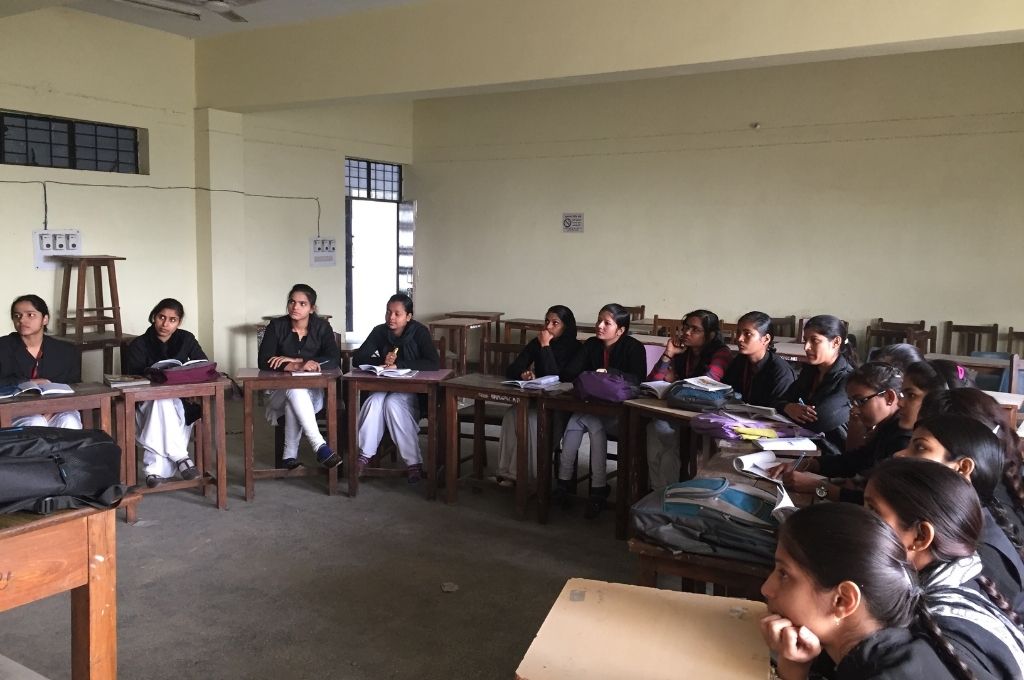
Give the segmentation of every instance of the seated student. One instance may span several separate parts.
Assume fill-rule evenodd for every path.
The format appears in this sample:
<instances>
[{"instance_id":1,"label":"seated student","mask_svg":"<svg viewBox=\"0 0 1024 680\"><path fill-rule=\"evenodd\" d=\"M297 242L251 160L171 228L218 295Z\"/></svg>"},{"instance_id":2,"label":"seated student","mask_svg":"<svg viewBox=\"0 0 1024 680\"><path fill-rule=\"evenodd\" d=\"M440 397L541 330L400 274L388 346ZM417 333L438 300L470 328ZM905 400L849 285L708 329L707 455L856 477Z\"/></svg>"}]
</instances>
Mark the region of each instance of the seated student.
<instances>
[{"instance_id":1,"label":"seated student","mask_svg":"<svg viewBox=\"0 0 1024 680\"><path fill-rule=\"evenodd\" d=\"M835 680L943 680L993 677L957 654L928 608L929 595L918 588L916 569L907 563L905 548L891 528L869 510L851 503L820 503L795 512L780 527L774 570L760 589L771 613L760 622L764 639L777 657L777 677L783 680L807 680L816 657L824 650L835 666Z\"/></svg>"},{"instance_id":2,"label":"seated student","mask_svg":"<svg viewBox=\"0 0 1024 680\"><path fill-rule=\"evenodd\" d=\"M316 290L305 284L295 284L289 293L287 304L288 315L270 320L259 348L258 365L260 369L283 371L318 371L339 366L340 353L331 324L316 314ZM320 432L316 422L316 413L323 408L324 394L322 389L292 388L268 391L270 398L266 408L266 417L273 426L283 415L285 419L284 446L282 464L287 469L294 469L300 465L297 455L300 438L303 434L316 453L317 461L325 467L336 467L341 461L340 456L329 447Z\"/></svg>"},{"instance_id":3,"label":"seated student","mask_svg":"<svg viewBox=\"0 0 1024 680\"><path fill-rule=\"evenodd\" d=\"M646 373L646 354L643 344L627 334L630 322L629 312L620 304L611 303L601 307L595 326L595 337L588 338L577 353L562 370L560 377L563 382L572 382L584 371L604 371L618 373L638 385ZM575 463L584 432L590 436L590 458L591 488L584 516L589 519L596 518L607 505L609 490L607 483L607 434L617 435L617 419L575 412L569 418L563 438L555 497L565 507L573 490L572 481Z\"/></svg>"},{"instance_id":4,"label":"seated student","mask_svg":"<svg viewBox=\"0 0 1024 680\"><path fill-rule=\"evenodd\" d=\"M751 311L740 317L737 323L734 339L738 348L738 353L729 364L720 381L730 385L745 403L769 407L782 397L795 380L795 375L790 363L775 354L775 333L771 317L760 311Z\"/></svg>"},{"instance_id":5,"label":"seated student","mask_svg":"<svg viewBox=\"0 0 1024 680\"><path fill-rule=\"evenodd\" d=\"M140 401L136 408L136 441L144 448L143 461L146 484L151 488L175 476L176 471L185 480L196 479L199 473L187 452L193 422L199 417L194 411L199 405L191 404L188 411L180 398ZM167 298L158 302L149 315L150 326L143 335L136 338L129 344L125 363L127 373L143 375L155 362L174 359L182 362L208 359L193 334L179 327L185 315L183 305L176 299Z\"/></svg>"},{"instance_id":6,"label":"seated student","mask_svg":"<svg viewBox=\"0 0 1024 680\"><path fill-rule=\"evenodd\" d=\"M911 430L902 426L900 421L899 396L902 386L902 372L890 364L869 361L849 374L846 385L850 408L850 420L859 422L866 434L862 446L837 456L814 457L801 464L802 471L795 470L792 463L779 466L774 471L782 474L787 487L801 493L814 493L820 498L858 503L863 501L862 481L859 477L879 463L905 448L910 441ZM847 484L838 484L831 478L846 478Z\"/></svg>"},{"instance_id":7,"label":"seated student","mask_svg":"<svg viewBox=\"0 0 1024 680\"><path fill-rule=\"evenodd\" d=\"M721 381L731 358L731 352L720 336L719 318L712 312L701 309L686 314L677 333L666 342L664 354L647 377L648 381L663 380L669 382L695 377L704 376ZM653 418L648 427L648 459L650 483L656 489L678 481L681 463L679 449L679 438L680 426L677 422Z\"/></svg>"},{"instance_id":8,"label":"seated student","mask_svg":"<svg viewBox=\"0 0 1024 680\"><path fill-rule=\"evenodd\" d=\"M997 437L982 423L966 416L950 414L943 414L920 420L914 430L910 446L895 455L902 458L920 458L938 462L956 471L971 482L984 510L982 532L978 548L985 568L985 575L992 579L1009 599L1019 603L1024 589L1024 564L1018 551L1011 543L1020 543L1020 531L1005 508L993 495L1003 470L1003 449Z\"/></svg>"},{"instance_id":9,"label":"seated student","mask_svg":"<svg viewBox=\"0 0 1024 680\"><path fill-rule=\"evenodd\" d=\"M81 370L80 357L74 346L46 335L49 313L47 304L38 296L29 294L16 297L11 306L11 317L16 331L0 338L0 384L11 385L29 381L39 384L52 382L70 384L81 382ZM11 424L15 427L44 426L72 429L83 429L81 414L77 411L60 412L16 417Z\"/></svg>"},{"instance_id":10,"label":"seated student","mask_svg":"<svg viewBox=\"0 0 1024 680\"><path fill-rule=\"evenodd\" d=\"M367 396L360 407L357 438L359 453L357 474L360 474L377 452L386 427L407 467L407 480L410 484L419 482L423 476L422 457L419 446L419 426L420 414L424 409L417 394L402 392L373 392ZM440 358L429 329L413 318L413 301L407 294L399 293L390 297L386 306L385 323L375 327L363 343L353 354L352 362L355 366L368 364L381 365L391 368L423 370L439 370Z\"/></svg>"},{"instance_id":11,"label":"seated student","mask_svg":"<svg viewBox=\"0 0 1024 680\"><path fill-rule=\"evenodd\" d=\"M1019 527L1024 525L1024 489L1021 482L1021 473L1024 462L1021 441L1016 431L1006 425L1005 412L994 398L980 390L972 388L954 388L928 395L922 404L921 417L929 417L945 413L964 415L979 421L994 432L1002 444L1004 455L1004 466L1001 482L996 487L993 495L1003 506L1014 513L1013 522ZM1015 544L1018 549L1024 548L1024 544Z\"/></svg>"},{"instance_id":12,"label":"seated student","mask_svg":"<svg viewBox=\"0 0 1024 680\"><path fill-rule=\"evenodd\" d=\"M856 364L856 358L851 344L848 340L845 324L837 317L826 315L817 315L806 321L803 331L804 348L808 361L803 365L796 380L782 397L774 405L776 409L807 429L824 434L826 440L834 449L835 454L845 450L849 407L845 386L848 375Z\"/></svg>"},{"instance_id":13,"label":"seated student","mask_svg":"<svg viewBox=\"0 0 1024 680\"><path fill-rule=\"evenodd\" d=\"M535 339L531 340L507 368L506 377L511 380L530 380L546 376L558 376L561 370L579 351L581 344L577 338L577 326L573 311L564 305L554 305L546 311L544 327ZM499 461L497 471L498 483L504 486L513 486L516 481L516 468L517 442L515 428L515 408L510 408L505 413L502 420L499 444ZM532 408L528 415L528 429L527 436L529 456L529 470L531 478L535 476L536 460L537 414Z\"/></svg>"},{"instance_id":14,"label":"seated student","mask_svg":"<svg viewBox=\"0 0 1024 680\"><path fill-rule=\"evenodd\" d=\"M1024 632L1019 628L1020 619L993 581L983 574L983 559L976 551L982 529L982 510L976 494L968 481L949 468L913 459L894 459L877 466L865 491L865 504L895 530L907 552L907 559L918 569L921 586L929 593L929 609L959 654L998 678L1024 678Z\"/></svg>"}]
</instances>

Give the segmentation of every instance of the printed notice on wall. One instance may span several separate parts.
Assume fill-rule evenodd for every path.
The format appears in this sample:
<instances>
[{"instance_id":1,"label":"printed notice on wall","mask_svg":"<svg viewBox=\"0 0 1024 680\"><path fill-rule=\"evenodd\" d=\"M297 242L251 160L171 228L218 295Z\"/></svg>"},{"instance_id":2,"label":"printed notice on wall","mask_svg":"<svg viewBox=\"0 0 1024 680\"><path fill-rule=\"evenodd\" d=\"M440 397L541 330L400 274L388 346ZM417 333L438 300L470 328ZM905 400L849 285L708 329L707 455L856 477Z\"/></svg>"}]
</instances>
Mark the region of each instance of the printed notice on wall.
<instances>
[{"instance_id":1,"label":"printed notice on wall","mask_svg":"<svg viewBox=\"0 0 1024 680\"><path fill-rule=\"evenodd\" d=\"M581 211L580 213L563 213L562 220L562 229L563 233L582 233L584 230L584 215Z\"/></svg>"}]
</instances>

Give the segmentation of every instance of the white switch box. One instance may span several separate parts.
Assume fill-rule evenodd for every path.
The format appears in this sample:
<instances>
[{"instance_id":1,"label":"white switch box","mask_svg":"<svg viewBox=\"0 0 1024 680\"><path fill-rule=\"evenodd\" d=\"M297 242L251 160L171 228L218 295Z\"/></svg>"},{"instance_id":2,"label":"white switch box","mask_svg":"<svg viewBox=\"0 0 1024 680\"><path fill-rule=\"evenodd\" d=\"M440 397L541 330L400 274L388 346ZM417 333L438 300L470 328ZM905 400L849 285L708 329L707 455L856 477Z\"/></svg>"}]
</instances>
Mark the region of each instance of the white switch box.
<instances>
[{"instance_id":1,"label":"white switch box","mask_svg":"<svg viewBox=\"0 0 1024 680\"><path fill-rule=\"evenodd\" d=\"M50 229L32 231L34 265L36 269L51 270L57 268L57 263L48 256L53 255L82 255L82 243L80 230L75 229Z\"/></svg>"},{"instance_id":2,"label":"white switch box","mask_svg":"<svg viewBox=\"0 0 1024 680\"><path fill-rule=\"evenodd\" d=\"M336 266L336 238L310 238L310 267L323 267Z\"/></svg>"}]
</instances>

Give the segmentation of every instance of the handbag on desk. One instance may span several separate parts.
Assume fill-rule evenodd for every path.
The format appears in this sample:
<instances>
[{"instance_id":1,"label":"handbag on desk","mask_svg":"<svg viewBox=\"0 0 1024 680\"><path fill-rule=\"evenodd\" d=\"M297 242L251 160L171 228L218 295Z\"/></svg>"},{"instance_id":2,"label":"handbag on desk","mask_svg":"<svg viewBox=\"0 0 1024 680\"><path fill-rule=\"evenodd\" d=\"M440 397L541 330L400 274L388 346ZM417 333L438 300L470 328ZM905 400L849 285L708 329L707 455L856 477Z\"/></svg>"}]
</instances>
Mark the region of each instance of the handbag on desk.
<instances>
[{"instance_id":1,"label":"handbag on desk","mask_svg":"<svg viewBox=\"0 0 1024 680\"><path fill-rule=\"evenodd\" d=\"M216 362L210 361L202 361L198 362L189 362L185 365L155 368L150 368L147 375L154 383L170 385L188 384L208 381L218 377L217 366Z\"/></svg>"},{"instance_id":2,"label":"handbag on desk","mask_svg":"<svg viewBox=\"0 0 1024 680\"><path fill-rule=\"evenodd\" d=\"M613 403L620 403L636 396L637 387L623 375L617 372L587 371L580 374L573 383L575 392L578 397L586 401L595 400Z\"/></svg>"}]
</instances>

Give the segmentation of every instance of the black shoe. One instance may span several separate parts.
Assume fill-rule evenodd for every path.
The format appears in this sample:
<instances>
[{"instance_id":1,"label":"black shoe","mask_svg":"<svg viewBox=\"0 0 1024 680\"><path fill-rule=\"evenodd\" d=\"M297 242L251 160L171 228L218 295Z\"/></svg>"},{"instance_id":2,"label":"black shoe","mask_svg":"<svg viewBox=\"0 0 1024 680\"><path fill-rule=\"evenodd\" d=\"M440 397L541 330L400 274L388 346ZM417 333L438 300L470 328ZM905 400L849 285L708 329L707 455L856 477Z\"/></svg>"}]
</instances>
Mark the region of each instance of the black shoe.
<instances>
[{"instance_id":1,"label":"black shoe","mask_svg":"<svg viewBox=\"0 0 1024 680\"><path fill-rule=\"evenodd\" d=\"M607 499L610 491L608 486L602 487L592 487L584 514L585 519L591 520L597 518L601 512L608 507L608 503Z\"/></svg>"},{"instance_id":2,"label":"black shoe","mask_svg":"<svg viewBox=\"0 0 1024 680\"><path fill-rule=\"evenodd\" d=\"M183 480L190 481L199 478L199 472L192 460L187 457L177 462L176 465L179 474Z\"/></svg>"},{"instance_id":3,"label":"black shoe","mask_svg":"<svg viewBox=\"0 0 1024 680\"><path fill-rule=\"evenodd\" d=\"M556 487L551 495L551 503L560 506L563 510L567 511L571 509L573 502L573 484L571 480L562 480L560 479L556 481Z\"/></svg>"},{"instance_id":4,"label":"black shoe","mask_svg":"<svg viewBox=\"0 0 1024 680\"><path fill-rule=\"evenodd\" d=\"M291 458L283 458L281 462L281 468L288 470L293 470L299 467L301 463L297 457L293 457Z\"/></svg>"},{"instance_id":5,"label":"black shoe","mask_svg":"<svg viewBox=\"0 0 1024 680\"><path fill-rule=\"evenodd\" d=\"M148 475L145 480L147 488L155 488L165 481L165 479L159 476L155 475Z\"/></svg>"}]
</instances>

